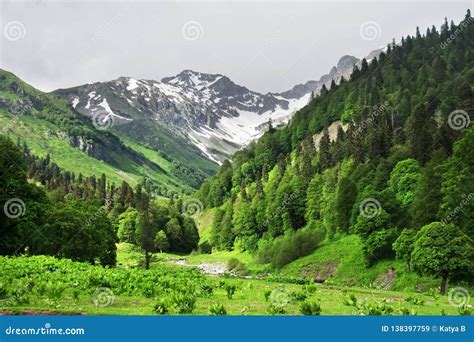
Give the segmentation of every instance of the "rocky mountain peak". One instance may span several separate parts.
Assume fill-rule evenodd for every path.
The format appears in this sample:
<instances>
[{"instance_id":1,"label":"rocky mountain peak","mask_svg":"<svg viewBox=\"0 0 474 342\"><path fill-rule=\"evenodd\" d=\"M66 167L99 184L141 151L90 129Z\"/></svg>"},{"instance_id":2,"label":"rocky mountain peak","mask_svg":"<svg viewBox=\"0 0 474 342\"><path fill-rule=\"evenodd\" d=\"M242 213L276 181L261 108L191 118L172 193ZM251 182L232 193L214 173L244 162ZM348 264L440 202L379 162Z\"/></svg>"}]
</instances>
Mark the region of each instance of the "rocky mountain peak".
<instances>
[{"instance_id":1,"label":"rocky mountain peak","mask_svg":"<svg viewBox=\"0 0 474 342\"><path fill-rule=\"evenodd\" d=\"M359 61L359 59L353 56L349 55L344 55L344 56L340 58L337 64L337 69L339 69L351 67Z\"/></svg>"}]
</instances>

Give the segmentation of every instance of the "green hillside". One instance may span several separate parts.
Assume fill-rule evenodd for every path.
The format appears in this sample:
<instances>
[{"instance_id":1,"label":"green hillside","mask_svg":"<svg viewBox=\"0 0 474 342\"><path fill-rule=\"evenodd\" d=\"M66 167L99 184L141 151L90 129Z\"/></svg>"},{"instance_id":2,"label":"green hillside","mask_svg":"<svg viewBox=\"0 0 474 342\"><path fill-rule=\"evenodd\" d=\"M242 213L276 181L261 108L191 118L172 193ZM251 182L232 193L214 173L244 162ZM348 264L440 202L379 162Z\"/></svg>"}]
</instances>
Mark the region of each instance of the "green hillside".
<instances>
[{"instance_id":1,"label":"green hillside","mask_svg":"<svg viewBox=\"0 0 474 342\"><path fill-rule=\"evenodd\" d=\"M90 121L74 111L65 101L53 95L43 93L26 84L10 73L0 70L0 122L3 133L27 145L33 154L43 158L49 154L52 161L63 169L87 176L105 174L108 179L118 184L124 181L134 185L146 178L162 189L160 193L167 195L168 191L172 193L190 192L196 184L192 178L192 164L187 175L179 174L178 162L131 139L104 131L95 130Z\"/></svg>"},{"instance_id":2,"label":"green hillside","mask_svg":"<svg viewBox=\"0 0 474 342\"><path fill-rule=\"evenodd\" d=\"M423 35L417 27L415 35L402 38L400 44L389 44L380 55L355 67L350 79L322 88L320 95L295 114L290 123L283 129L270 129L260 140L235 154L232 163L224 163L215 177L206 182L196 194L206 208L213 208L215 214L208 239L216 250L242 250L254 254L257 260L300 276L307 272L317 277L309 261L316 255L315 268L327 268L326 272L334 275L334 281L347 285L368 284L376 280L376 274L393 267L401 281L395 280L394 287L402 286L413 272L437 278L443 294L448 282L474 281L474 203L471 199L474 192L474 159L471 148L474 144L474 129L471 122L474 114L474 30L469 10L464 20L457 25L446 21L439 30L434 27L427 29ZM324 254L336 249L332 258L324 259ZM339 245L335 241L346 241L350 247ZM404 264L412 270L404 274ZM456 39L446 43L454 34Z\"/></svg>"}]
</instances>

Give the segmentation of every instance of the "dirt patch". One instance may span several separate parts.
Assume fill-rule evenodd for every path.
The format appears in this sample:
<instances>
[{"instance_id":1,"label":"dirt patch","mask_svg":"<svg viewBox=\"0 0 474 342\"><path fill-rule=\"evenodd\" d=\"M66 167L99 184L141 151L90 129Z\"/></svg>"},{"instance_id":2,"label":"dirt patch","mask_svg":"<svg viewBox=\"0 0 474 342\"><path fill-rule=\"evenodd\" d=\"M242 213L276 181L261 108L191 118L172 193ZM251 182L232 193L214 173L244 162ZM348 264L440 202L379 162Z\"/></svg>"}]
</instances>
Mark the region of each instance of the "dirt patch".
<instances>
[{"instance_id":1,"label":"dirt patch","mask_svg":"<svg viewBox=\"0 0 474 342\"><path fill-rule=\"evenodd\" d=\"M56 311L42 310L27 309L23 310L14 311L10 310L1 310L0 312L0 316L11 315L42 315L49 316L56 315L60 316L79 315L83 315L83 313L81 312L66 312Z\"/></svg>"},{"instance_id":2,"label":"dirt patch","mask_svg":"<svg viewBox=\"0 0 474 342\"><path fill-rule=\"evenodd\" d=\"M377 279L375 281L376 284L380 286L384 289L386 290L390 289L396 279L396 272L394 268L389 268L387 271L382 273L378 275Z\"/></svg>"},{"instance_id":3,"label":"dirt patch","mask_svg":"<svg viewBox=\"0 0 474 342\"><path fill-rule=\"evenodd\" d=\"M337 268L340 262L336 260L331 260L333 261L328 261L322 264L314 263L309 264L303 267L300 273L301 277L308 279L312 279L318 283L324 283L328 279L332 277L336 272Z\"/></svg>"}]
</instances>

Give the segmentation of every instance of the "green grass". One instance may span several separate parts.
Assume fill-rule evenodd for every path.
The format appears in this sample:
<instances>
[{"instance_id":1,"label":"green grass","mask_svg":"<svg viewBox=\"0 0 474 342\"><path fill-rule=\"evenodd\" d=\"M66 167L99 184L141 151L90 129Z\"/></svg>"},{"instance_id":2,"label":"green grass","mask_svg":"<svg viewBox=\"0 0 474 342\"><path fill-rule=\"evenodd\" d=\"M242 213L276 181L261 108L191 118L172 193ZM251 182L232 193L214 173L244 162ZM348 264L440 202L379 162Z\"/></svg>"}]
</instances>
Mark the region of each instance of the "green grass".
<instances>
[{"instance_id":1,"label":"green grass","mask_svg":"<svg viewBox=\"0 0 474 342\"><path fill-rule=\"evenodd\" d=\"M327 241L310 255L301 258L289 264L282 268L281 274L312 279L320 278L324 279L328 279L329 283L341 286L370 286L375 287L387 284L387 273L393 268L395 276L393 281L388 287L393 290L422 291L439 286L439 281L430 277L421 277L413 272L405 273L405 263L397 260L383 260L371 267L365 267L362 251L362 245L359 237L355 235L348 235L340 238L334 241Z\"/></svg>"},{"instance_id":2,"label":"green grass","mask_svg":"<svg viewBox=\"0 0 474 342\"><path fill-rule=\"evenodd\" d=\"M286 315L300 315L299 308L302 301L296 297L306 296L306 300L320 303L323 315L342 315L361 314L355 308L344 303L351 293L357 298L358 302L374 305L384 305L393 309L393 314L399 314L402 308L418 315L438 315L442 313L454 315L458 314L457 308L450 305L446 296L434 297L427 293L417 293L402 291L389 291L357 287L347 288L323 285L304 285L281 283L265 280L205 276L197 277L195 271L188 267L167 264L163 261L155 261L150 272L154 271L180 275L181 279L191 280L190 286L198 286L205 283L214 289L211 295L198 295L193 315L208 315L210 306L216 304L222 304L229 315L266 315L272 302L282 306ZM95 315L154 315L153 307L157 298L136 294L125 293L114 285L118 278L122 278L128 288L126 272L130 272L130 283L139 281L133 272L144 272L140 270L123 270L123 268L102 271L100 267L62 261L54 261L54 258L38 259L32 258L32 263L38 262L50 268L57 264L63 267L59 275L38 270L36 275L32 269L23 271L31 278L35 279L35 287L41 281L55 281L64 279L66 289L60 300L53 301L45 296L27 294L27 303L16 303L12 306L8 295L1 298L2 311L13 313L38 313L53 312L61 314L69 313ZM99 279L112 282L111 288L114 293L114 302L104 307L96 307L92 301L92 295L96 285L86 285L86 279ZM140 254L130 254L125 245L120 245L119 250L120 262L129 261ZM80 295L74 298L70 283L77 278L82 279ZM225 288L226 284L236 286L235 294L229 300ZM414 297L418 299L418 305L409 300ZM171 305L169 314L177 314ZM275 293L266 299L265 293ZM13 284L12 290L18 288L18 284ZM102 277L97 278L101 271L105 273ZM3 262L0 269L7 266ZM0 282L4 280L5 275L0 278ZM144 286L138 282L136 286Z\"/></svg>"},{"instance_id":3,"label":"green grass","mask_svg":"<svg viewBox=\"0 0 474 342\"><path fill-rule=\"evenodd\" d=\"M0 124L4 129L2 131L13 137L16 142L16 137L25 142L34 155L44 157L49 153L52 161L59 165L62 169L74 171L77 174L81 173L85 176L99 175L103 173L113 182L120 183L124 180L134 185L139 179L139 175L124 172L116 168L101 161L91 157L77 149L70 146L69 142L58 137L51 136L51 132L55 132L57 129L53 124L25 115L13 123L11 116L0 110Z\"/></svg>"}]
</instances>

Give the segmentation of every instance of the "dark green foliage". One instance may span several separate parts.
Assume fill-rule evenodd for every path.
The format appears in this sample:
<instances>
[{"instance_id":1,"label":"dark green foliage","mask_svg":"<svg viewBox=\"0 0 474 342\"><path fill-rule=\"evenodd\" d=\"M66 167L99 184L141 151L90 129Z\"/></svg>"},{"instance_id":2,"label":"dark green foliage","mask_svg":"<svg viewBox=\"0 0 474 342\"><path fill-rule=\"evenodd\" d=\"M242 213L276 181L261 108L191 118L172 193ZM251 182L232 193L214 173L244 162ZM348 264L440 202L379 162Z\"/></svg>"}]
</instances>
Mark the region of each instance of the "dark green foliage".
<instances>
[{"instance_id":1,"label":"dark green foliage","mask_svg":"<svg viewBox=\"0 0 474 342\"><path fill-rule=\"evenodd\" d=\"M352 208L357 197L357 188L356 184L348 178L344 177L339 182L339 183L336 201L336 207L338 226L340 233L347 233L349 229L350 225L350 217Z\"/></svg>"},{"instance_id":2,"label":"dark green foliage","mask_svg":"<svg viewBox=\"0 0 474 342\"><path fill-rule=\"evenodd\" d=\"M366 263L369 267L375 263L384 259L389 259L394 257L395 253L392 248L392 245L397 237L397 233L396 229L385 229L374 232L369 235L363 242L363 251Z\"/></svg>"},{"instance_id":3,"label":"dark green foliage","mask_svg":"<svg viewBox=\"0 0 474 342\"><path fill-rule=\"evenodd\" d=\"M236 286L234 285L226 284L224 288L226 292L228 299L232 299L233 296L236 290Z\"/></svg>"},{"instance_id":4,"label":"dark green foliage","mask_svg":"<svg viewBox=\"0 0 474 342\"><path fill-rule=\"evenodd\" d=\"M227 311L223 305L221 304L214 304L210 307L209 312L210 314L214 316L222 316L227 315Z\"/></svg>"},{"instance_id":5,"label":"dark green foliage","mask_svg":"<svg viewBox=\"0 0 474 342\"><path fill-rule=\"evenodd\" d=\"M317 248L323 237L321 233L316 231L306 229L308 230L302 230L295 232L289 232L283 236L275 239L262 246L257 253L259 261L263 263L270 263L276 267L281 267L300 257L307 255Z\"/></svg>"},{"instance_id":6,"label":"dark green foliage","mask_svg":"<svg viewBox=\"0 0 474 342\"><path fill-rule=\"evenodd\" d=\"M410 267L411 255L412 254L417 233L414 229L405 228L401 233L397 239L393 244L393 249L396 253L397 258L406 262L406 267L407 271L410 271Z\"/></svg>"},{"instance_id":7,"label":"dark green foliage","mask_svg":"<svg viewBox=\"0 0 474 342\"><path fill-rule=\"evenodd\" d=\"M442 279L440 289L441 294L445 294L446 285L448 280L470 279L474 271L474 242L454 224L444 224L437 221L423 227L417 235L416 240L411 258L411 262L414 269L421 274L428 274L436 276Z\"/></svg>"},{"instance_id":8,"label":"dark green foliage","mask_svg":"<svg viewBox=\"0 0 474 342\"><path fill-rule=\"evenodd\" d=\"M320 315L322 310L320 304L315 302L310 302L306 301L300 304L300 311L302 315L317 316L319 316Z\"/></svg>"},{"instance_id":9,"label":"dark green foliage","mask_svg":"<svg viewBox=\"0 0 474 342\"><path fill-rule=\"evenodd\" d=\"M209 243L208 241L204 241L198 245L198 252L202 254L211 254L212 252L212 247Z\"/></svg>"}]
</instances>

